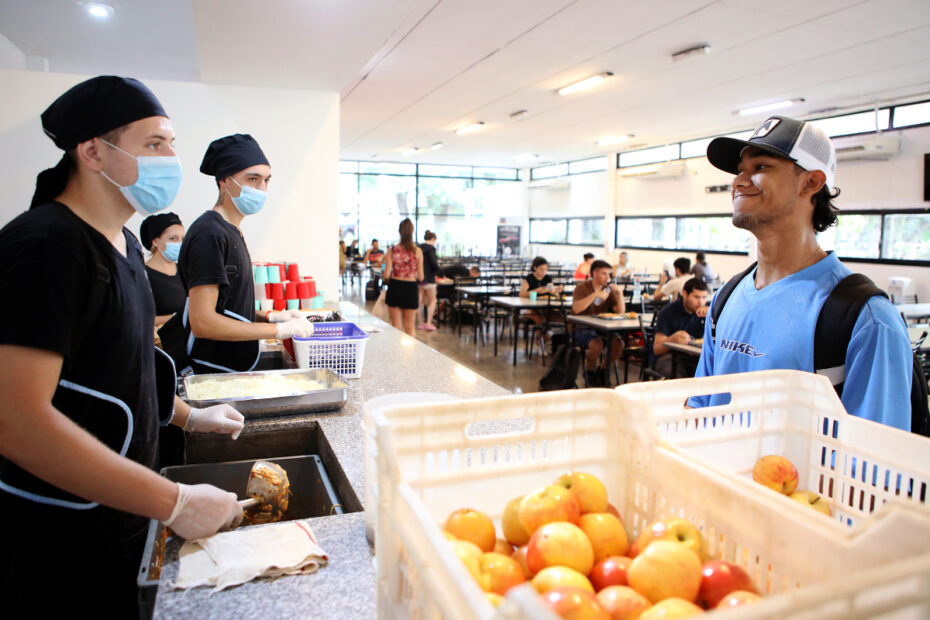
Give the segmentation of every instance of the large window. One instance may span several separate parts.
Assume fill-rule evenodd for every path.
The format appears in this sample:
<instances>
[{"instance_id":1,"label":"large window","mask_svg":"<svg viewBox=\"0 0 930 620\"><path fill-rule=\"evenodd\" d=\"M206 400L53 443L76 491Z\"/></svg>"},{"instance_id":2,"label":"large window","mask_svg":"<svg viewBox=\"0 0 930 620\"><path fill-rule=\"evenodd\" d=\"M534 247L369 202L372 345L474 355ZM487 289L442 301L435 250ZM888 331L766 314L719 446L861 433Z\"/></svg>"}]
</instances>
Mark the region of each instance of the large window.
<instances>
[{"instance_id":1,"label":"large window","mask_svg":"<svg viewBox=\"0 0 930 620\"><path fill-rule=\"evenodd\" d=\"M497 252L496 229L501 217L521 214L521 187L516 169L411 164L384 162L359 162L341 161L340 168L339 226L342 237L349 243L357 237L363 250L376 238L386 247L398 239L398 227L401 220L408 217L416 223L416 240L421 241L426 229L437 233L437 249L440 255L491 255Z\"/></svg>"},{"instance_id":2,"label":"large window","mask_svg":"<svg viewBox=\"0 0 930 620\"><path fill-rule=\"evenodd\" d=\"M903 211L846 211L839 214L837 224L818 235L818 241L823 249L836 251L838 258L855 261L930 265L930 208ZM714 214L693 216L616 217L615 243L617 247L727 253L748 253L750 238L749 232L733 227L730 214Z\"/></svg>"},{"instance_id":3,"label":"large window","mask_svg":"<svg viewBox=\"0 0 930 620\"><path fill-rule=\"evenodd\" d=\"M531 218L530 223L530 243L599 246L604 245L605 236L604 219L600 217L577 217L575 218Z\"/></svg>"}]
</instances>

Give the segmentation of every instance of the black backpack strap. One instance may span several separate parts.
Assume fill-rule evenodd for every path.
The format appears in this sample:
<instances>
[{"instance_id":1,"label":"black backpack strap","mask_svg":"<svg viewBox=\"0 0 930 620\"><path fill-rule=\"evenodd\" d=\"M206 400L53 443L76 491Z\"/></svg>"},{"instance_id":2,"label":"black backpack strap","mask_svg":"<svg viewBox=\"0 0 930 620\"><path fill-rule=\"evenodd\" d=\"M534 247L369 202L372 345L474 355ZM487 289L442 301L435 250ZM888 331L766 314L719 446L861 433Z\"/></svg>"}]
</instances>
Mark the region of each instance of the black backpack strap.
<instances>
[{"instance_id":1,"label":"black backpack strap","mask_svg":"<svg viewBox=\"0 0 930 620\"><path fill-rule=\"evenodd\" d=\"M713 306L711 316L711 330L712 344L715 345L716 325L722 313L725 304L735 288L743 278L751 273L757 267L757 262L753 262L747 269L732 278L718 291L714 297Z\"/></svg>"},{"instance_id":2,"label":"black backpack strap","mask_svg":"<svg viewBox=\"0 0 930 620\"><path fill-rule=\"evenodd\" d=\"M838 283L825 301L818 318L814 336L814 369L816 373L826 376L834 386L838 395L842 395L843 385L846 374L845 363L848 344L862 308L868 300L874 296L882 296L887 298L887 294L879 288L867 277L861 274L851 274Z\"/></svg>"}]
</instances>

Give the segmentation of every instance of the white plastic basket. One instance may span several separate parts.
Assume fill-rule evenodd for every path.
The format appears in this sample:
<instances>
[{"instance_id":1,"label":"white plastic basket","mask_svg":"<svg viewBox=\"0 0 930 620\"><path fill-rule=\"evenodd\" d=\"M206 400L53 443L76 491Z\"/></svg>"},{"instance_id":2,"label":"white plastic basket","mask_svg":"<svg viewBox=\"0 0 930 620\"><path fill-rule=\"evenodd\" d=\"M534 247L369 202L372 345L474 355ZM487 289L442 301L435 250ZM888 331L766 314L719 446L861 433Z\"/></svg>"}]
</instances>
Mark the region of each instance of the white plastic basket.
<instances>
[{"instance_id":1,"label":"white plastic basket","mask_svg":"<svg viewBox=\"0 0 930 620\"><path fill-rule=\"evenodd\" d=\"M294 337L293 342L297 368L327 368L346 378L360 378L362 373L365 346L370 335L352 322L319 322L314 324L314 334L308 338Z\"/></svg>"},{"instance_id":2,"label":"white plastic basket","mask_svg":"<svg viewBox=\"0 0 930 620\"><path fill-rule=\"evenodd\" d=\"M837 523L852 525L893 499L925 504L930 493L930 439L856 417L847 413L829 381L815 374L789 370L758 372L662 382L660 390L644 383L617 387L619 393L638 402L656 418L659 435L698 458L731 474L741 483L762 487L752 481L752 468L758 458L768 454L780 454L795 463L800 477L799 489L813 490L826 498ZM729 393L732 399L728 405L686 410L683 404L689 396ZM771 490L772 497L784 502L794 502Z\"/></svg>"},{"instance_id":3,"label":"white plastic basket","mask_svg":"<svg viewBox=\"0 0 930 620\"><path fill-rule=\"evenodd\" d=\"M446 543L439 526L456 508L471 507L489 514L499 529L503 506L513 497L553 482L560 474L573 470L588 471L605 481L610 501L619 509L629 534L634 537L653 520L675 516L687 518L702 528L712 555L742 565L764 593L798 593L797 587L827 582L838 593L851 575L930 551L930 514L925 507L896 503L854 527L837 527L821 515L796 502L783 503L763 489L733 484L731 478L694 461L680 449L656 438L655 422L639 403L611 390L584 390L396 407L373 414L371 420L377 427L379 489L377 535L377 581L380 618L538 618L546 615L530 585L510 590L505 604L495 612ZM752 607L727 612L730 618L755 618ZM926 599L921 613L930 613Z\"/></svg>"}]
</instances>

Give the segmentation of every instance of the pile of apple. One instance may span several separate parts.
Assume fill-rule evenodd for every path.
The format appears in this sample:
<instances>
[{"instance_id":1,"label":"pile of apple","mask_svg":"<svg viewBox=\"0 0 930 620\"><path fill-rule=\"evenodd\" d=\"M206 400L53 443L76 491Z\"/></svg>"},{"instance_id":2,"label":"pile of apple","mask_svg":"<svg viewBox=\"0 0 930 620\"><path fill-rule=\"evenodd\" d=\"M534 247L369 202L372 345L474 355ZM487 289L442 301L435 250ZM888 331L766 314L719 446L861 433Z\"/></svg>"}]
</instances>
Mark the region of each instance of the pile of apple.
<instances>
[{"instance_id":1,"label":"pile of apple","mask_svg":"<svg viewBox=\"0 0 930 620\"><path fill-rule=\"evenodd\" d=\"M548 606L564 619L618 619L681 618L703 613L708 609L749 604L761 598L747 573L740 566L709 558L705 541L698 527L684 519L657 520L631 544L618 511L608 501L606 488L596 476L576 471L559 477L555 483L509 501L502 514L503 539L498 537L492 520L482 512L468 508L454 511L443 525L450 546L494 606L501 604L506 590L529 580Z\"/></svg>"},{"instance_id":2,"label":"pile of apple","mask_svg":"<svg viewBox=\"0 0 930 620\"><path fill-rule=\"evenodd\" d=\"M785 495L814 509L830 517L832 512L827 502L815 492L807 490L798 490L799 478L798 470L790 460L780 455L767 455L758 459L754 465L752 474L754 481Z\"/></svg>"}]
</instances>

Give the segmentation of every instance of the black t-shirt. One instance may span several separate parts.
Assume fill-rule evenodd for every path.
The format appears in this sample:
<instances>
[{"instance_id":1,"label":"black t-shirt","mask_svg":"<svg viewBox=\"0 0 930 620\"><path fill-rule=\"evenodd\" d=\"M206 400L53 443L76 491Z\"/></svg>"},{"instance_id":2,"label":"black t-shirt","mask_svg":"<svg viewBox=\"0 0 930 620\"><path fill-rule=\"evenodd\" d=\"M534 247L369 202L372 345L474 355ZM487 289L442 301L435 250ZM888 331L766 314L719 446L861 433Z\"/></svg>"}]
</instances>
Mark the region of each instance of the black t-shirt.
<instances>
[{"instance_id":1,"label":"black t-shirt","mask_svg":"<svg viewBox=\"0 0 930 620\"><path fill-rule=\"evenodd\" d=\"M465 265L461 263L455 263L457 264L450 265L440 270L441 274L446 278L450 279L459 278L468 278L471 276L469 268Z\"/></svg>"},{"instance_id":2,"label":"black t-shirt","mask_svg":"<svg viewBox=\"0 0 930 620\"><path fill-rule=\"evenodd\" d=\"M28 304L28 323L23 316L24 306L10 302L0 304L0 343L50 351L64 356L61 374L52 402L60 411L116 451L153 470L157 465L158 441L158 404L155 386L154 305L138 240L124 227L128 256L122 256L105 237L60 203L50 202L23 213L0 230L0 287ZM0 456L0 480L12 487L58 503L35 501L7 488L0 491L0 527L9 524L11 514L19 533L39 537L46 527L59 531L72 531L86 540L98 541L101 554L122 546L130 536L144 532L148 519L101 506L84 509L73 509L89 503L37 479Z\"/></svg>"},{"instance_id":3,"label":"black t-shirt","mask_svg":"<svg viewBox=\"0 0 930 620\"><path fill-rule=\"evenodd\" d=\"M168 315L182 312L186 302L187 294L179 274L167 275L146 265L146 270L154 299L156 315Z\"/></svg>"},{"instance_id":4,"label":"black t-shirt","mask_svg":"<svg viewBox=\"0 0 930 620\"><path fill-rule=\"evenodd\" d=\"M436 277L440 272L436 250L432 244L424 243L419 245L424 257L424 282L430 284L435 283Z\"/></svg>"},{"instance_id":5,"label":"black t-shirt","mask_svg":"<svg viewBox=\"0 0 930 620\"><path fill-rule=\"evenodd\" d=\"M194 287L204 285L219 285L219 291L216 311L229 317L250 322L254 320L254 291L250 255L244 239L239 229L226 221L217 211L209 210L196 219L186 233L178 260L179 274L187 292ZM195 372L204 373L248 371L254 366L258 358L258 340L234 342L219 341L197 338L194 342L190 354Z\"/></svg>"},{"instance_id":6,"label":"black t-shirt","mask_svg":"<svg viewBox=\"0 0 930 620\"><path fill-rule=\"evenodd\" d=\"M552 278L550 274L546 274L542 279L538 279L533 273L529 273L523 278L528 284L528 290L531 291L546 286L552 282Z\"/></svg>"},{"instance_id":7,"label":"black t-shirt","mask_svg":"<svg viewBox=\"0 0 930 620\"><path fill-rule=\"evenodd\" d=\"M657 318L656 327L656 334L661 333L669 336L678 331L683 330L690 334L692 338L699 338L703 336L705 319L694 314L686 312L682 300L679 299L671 303L661 310Z\"/></svg>"}]
</instances>

